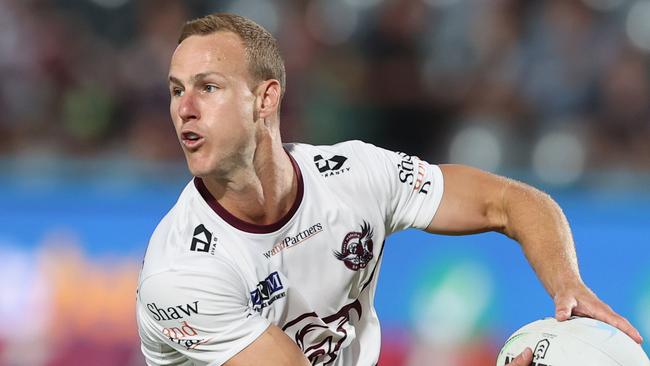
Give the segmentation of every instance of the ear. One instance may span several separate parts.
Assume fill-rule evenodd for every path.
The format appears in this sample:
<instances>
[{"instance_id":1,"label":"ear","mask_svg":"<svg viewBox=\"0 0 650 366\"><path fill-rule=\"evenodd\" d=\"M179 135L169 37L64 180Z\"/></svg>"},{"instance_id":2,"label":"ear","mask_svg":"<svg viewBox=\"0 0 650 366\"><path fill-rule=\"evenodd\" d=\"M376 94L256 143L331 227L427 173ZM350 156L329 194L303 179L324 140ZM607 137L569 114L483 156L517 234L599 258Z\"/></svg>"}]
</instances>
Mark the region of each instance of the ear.
<instances>
[{"instance_id":1,"label":"ear","mask_svg":"<svg viewBox=\"0 0 650 366\"><path fill-rule=\"evenodd\" d=\"M271 79L261 82L258 86L256 91L257 95L256 102L257 113L259 118L267 118L276 114L279 110L281 99L281 87L279 81Z\"/></svg>"}]
</instances>

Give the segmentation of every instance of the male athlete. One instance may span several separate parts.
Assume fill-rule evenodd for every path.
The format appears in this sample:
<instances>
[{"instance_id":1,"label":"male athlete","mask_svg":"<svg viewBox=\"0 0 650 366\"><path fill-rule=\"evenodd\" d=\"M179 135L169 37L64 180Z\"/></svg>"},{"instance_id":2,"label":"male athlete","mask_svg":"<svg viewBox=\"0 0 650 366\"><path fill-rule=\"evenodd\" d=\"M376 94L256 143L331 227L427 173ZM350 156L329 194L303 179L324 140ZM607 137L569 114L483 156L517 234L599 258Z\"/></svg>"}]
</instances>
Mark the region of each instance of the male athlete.
<instances>
[{"instance_id":1,"label":"male athlete","mask_svg":"<svg viewBox=\"0 0 650 366\"><path fill-rule=\"evenodd\" d=\"M274 37L250 20L232 14L215 14L185 23L169 70L170 113L193 179L184 189L177 202L156 228L149 244L139 282L137 314L143 353L149 365L272 365L377 365L380 349L380 329L373 301L386 236L411 227L439 234L468 234L496 230L518 241L532 267L556 304L556 318L563 320L576 313L609 322L640 343L642 338L634 327L595 296L581 280L569 226L558 205L545 194L526 185L468 167L456 165L431 165L413 156L392 152L356 140L331 146L281 143L279 112L285 86L285 70ZM510 365L527 365L533 357L529 349Z\"/></svg>"}]
</instances>

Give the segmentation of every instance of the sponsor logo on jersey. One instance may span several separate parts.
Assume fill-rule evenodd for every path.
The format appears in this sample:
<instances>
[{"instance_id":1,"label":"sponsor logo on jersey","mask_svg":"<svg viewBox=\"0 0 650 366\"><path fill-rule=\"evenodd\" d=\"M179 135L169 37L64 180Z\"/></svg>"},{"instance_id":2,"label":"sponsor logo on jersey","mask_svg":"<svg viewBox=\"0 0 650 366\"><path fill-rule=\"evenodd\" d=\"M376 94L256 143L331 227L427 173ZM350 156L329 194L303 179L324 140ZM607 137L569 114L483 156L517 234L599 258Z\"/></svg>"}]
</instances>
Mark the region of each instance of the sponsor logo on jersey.
<instances>
[{"instance_id":1,"label":"sponsor logo on jersey","mask_svg":"<svg viewBox=\"0 0 650 366\"><path fill-rule=\"evenodd\" d=\"M373 230L365 220L361 226L361 231L354 231L346 234L342 243L341 251L333 251L336 258L344 262L347 268L354 271L365 268L369 262L373 257L373 242L372 238L373 234Z\"/></svg>"},{"instance_id":2,"label":"sponsor logo on jersey","mask_svg":"<svg viewBox=\"0 0 650 366\"><path fill-rule=\"evenodd\" d=\"M287 322L282 328L298 345L312 365L330 365L334 363L338 356L341 349L345 347L346 343L350 342L349 335L353 334L350 323L354 324L358 322L361 317L362 311L362 306L359 300L354 301L354 302L344 306L336 313L325 317L321 317L314 312L303 314Z\"/></svg>"},{"instance_id":3,"label":"sponsor logo on jersey","mask_svg":"<svg viewBox=\"0 0 650 366\"><path fill-rule=\"evenodd\" d=\"M252 305L252 309L255 311L260 312L266 307L267 307L277 300L287 296L278 273L277 271L272 273L266 278L258 283L256 289L250 292Z\"/></svg>"},{"instance_id":4,"label":"sponsor logo on jersey","mask_svg":"<svg viewBox=\"0 0 650 366\"><path fill-rule=\"evenodd\" d=\"M153 302L147 304L147 308L151 313L156 321L168 320L172 320L183 319L185 316L190 317L194 314L198 314L198 301L194 301L193 303L173 306L167 307L159 307Z\"/></svg>"},{"instance_id":5,"label":"sponsor logo on jersey","mask_svg":"<svg viewBox=\"0 0 650 366\"><path fill-rule=\"evenodd\" d=\"M335 155L328 159L326 159L321 155L314 156L314 161L315 165L323 177L327 177L335 175L339 175L350 171L350 167L344 167L346 160L347 162L347 157L339 155Z\"/></svg>"},{"instance_id":6,"label":"sponsor logo on jersey","mask_svg":"<svg viewBox=\"0 0 650 366\"><path fill-rule=\"evenodd\" d=\"M207 230L203 224L199 224L194 230L194 231L190 247L190 251L203 252L209 253L213 255L215 254L215 251L217 238L213 236L211 232Z\"/></svg>"},{"instance_id":7,"label":"sponsor logo on jersey","mask_svg":"<svg viewBox=\"0 0 650 366\"><path fill-rule=\"evenodd\" d=\"M423 162L416 157L407 155L406 153L398 152L402 160L397 164L399 181L412 187L414 191L417 191L418 193L427 194L432 182L425 180L427 168L426 163Z\"/></svg>"},{"instance_id":8,"label":"sponsor logo on jersey","mask_svg":"<svg viewBox=\"0 0 650 366\"><path fill-rule=\"evenodd\" d=\"M163 328L162 333L166 337L171 341L186 348L188 350L196 348L199 345L208 341L210 339L204 339L198 338L198 333L196 329L190 325L187 321L183 321L176 327L171 327Z\"/></svg>"},{"instance_id":9,"label":"sponsor logo on jersey","mask_svg":"<svg viewBox=\"0 0 650 366\"><path fill-rule=\"evenodd\" d=\"M302 231L295 235L285 237L270 250L263 253L266 258L269 259L279 253L286 248L290 248L299 244L311 238L317 234L323 231L323 227L321 223L316 223L307 229Z\"/></svg>"}]
</instances>

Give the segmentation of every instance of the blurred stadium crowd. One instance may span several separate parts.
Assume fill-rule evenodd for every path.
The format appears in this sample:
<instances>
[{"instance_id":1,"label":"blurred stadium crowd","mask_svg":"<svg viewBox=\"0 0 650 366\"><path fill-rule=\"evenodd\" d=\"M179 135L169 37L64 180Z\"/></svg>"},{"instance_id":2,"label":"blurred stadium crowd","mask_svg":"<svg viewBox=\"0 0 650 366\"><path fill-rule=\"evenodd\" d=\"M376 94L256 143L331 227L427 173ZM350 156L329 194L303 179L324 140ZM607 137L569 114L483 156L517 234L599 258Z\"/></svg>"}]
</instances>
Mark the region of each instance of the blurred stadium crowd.
<instances>
[{"instance_id":1,"label":"blurred stadium crowd","mask_svg":"<svg viewBox=\"0 0 650 366\"><path fill-rule=\"evenodd\" d=\"M530 169L546 183L564 185L581 181L584 172L620 171L646 174L650 169L650 22L650 2L617 0L505 0L483 1L455 0L307 0L187 1L165 0L3 0L0 4L0 156L24 159L111 158L160 162L183 161L168 115L167 67L183 21L213 11L232 11L251 17L277 36L286 59L288 85L282 120L285 141L328 143L354 138L415 154L433 162L467 162L492 171Z\"/></svg>"}]
</instances>

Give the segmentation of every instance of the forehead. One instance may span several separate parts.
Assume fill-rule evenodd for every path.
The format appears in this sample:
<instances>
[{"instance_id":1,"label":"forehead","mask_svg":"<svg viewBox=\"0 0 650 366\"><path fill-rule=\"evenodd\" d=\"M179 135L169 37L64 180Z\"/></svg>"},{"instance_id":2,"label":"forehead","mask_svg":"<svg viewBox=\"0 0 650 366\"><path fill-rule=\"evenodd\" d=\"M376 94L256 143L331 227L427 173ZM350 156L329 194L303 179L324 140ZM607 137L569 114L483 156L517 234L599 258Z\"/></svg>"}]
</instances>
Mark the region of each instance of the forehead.
<instances>
[{"instance_id":1,"label":"forehead","mask_svg":"<svg viewBox=\"0 0 650 366\"><path fill-rule=\"evenodd\" d=\"M246 76L246 62L244 46L241 39L235 34L231 32L218 32L208 35L194 35L187 38L178 45L172 56L170 67L170 75L181 78L199 73L210 72L208 71L219 72L228 75L241 75Z\"/></svg>"}]
</instances>

